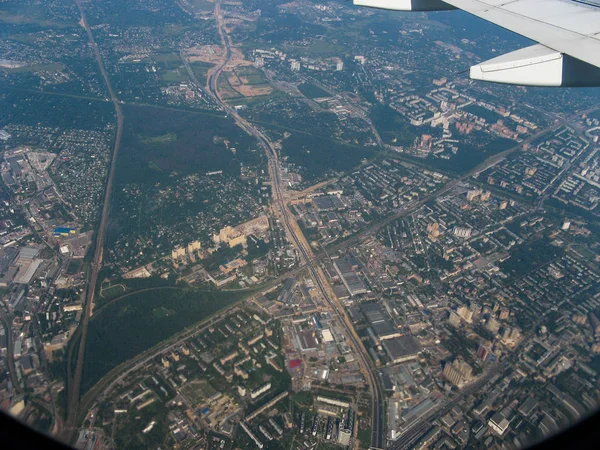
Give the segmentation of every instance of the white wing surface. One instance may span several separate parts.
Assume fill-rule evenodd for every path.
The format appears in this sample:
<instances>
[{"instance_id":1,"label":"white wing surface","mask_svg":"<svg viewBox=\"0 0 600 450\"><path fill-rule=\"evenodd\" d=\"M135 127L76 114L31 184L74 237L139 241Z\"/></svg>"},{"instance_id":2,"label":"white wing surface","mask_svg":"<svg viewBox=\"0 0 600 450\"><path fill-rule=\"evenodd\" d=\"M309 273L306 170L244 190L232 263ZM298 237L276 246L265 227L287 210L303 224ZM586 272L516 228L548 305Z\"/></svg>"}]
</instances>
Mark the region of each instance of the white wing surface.
<instances>
[{"instance_id":1,"label":"white wing surface","mask_svg":"<svg viewBox=\"0 0 600 450\"><path fill-rule=\"evenodd\" d=\"M595 0L584 1L566 0L391 0L354 0L355 5L366 6L384 9L412 11L422 11L443 10L451 7L462 10L540 43L534 46L504 55L471 68L471 78L514 84L549 86L600 86L600 3Z\"/></svg>"}]
</instances>

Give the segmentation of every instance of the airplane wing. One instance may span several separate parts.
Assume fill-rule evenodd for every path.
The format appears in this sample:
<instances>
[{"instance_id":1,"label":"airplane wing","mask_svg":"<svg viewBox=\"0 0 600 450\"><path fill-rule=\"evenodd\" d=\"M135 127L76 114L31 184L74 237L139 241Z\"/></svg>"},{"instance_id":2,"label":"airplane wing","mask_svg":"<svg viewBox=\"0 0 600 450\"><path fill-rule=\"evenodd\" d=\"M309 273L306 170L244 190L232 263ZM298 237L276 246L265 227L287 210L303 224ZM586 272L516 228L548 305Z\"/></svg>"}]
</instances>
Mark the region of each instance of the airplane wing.
<instances>
[{"instance_id":1,"label":"airplane wing","mask_svg":"<svg viewBox=\"0 0 600 450\"><path fill-rule=\"evenodd\" d=\"M541 86L600 86L600 0L413 0L354 0L355 5L403 11L429 11L453 9L460 9L540 43L471 67L471 78L502 83Z\"/></svg>"}]
</instances>

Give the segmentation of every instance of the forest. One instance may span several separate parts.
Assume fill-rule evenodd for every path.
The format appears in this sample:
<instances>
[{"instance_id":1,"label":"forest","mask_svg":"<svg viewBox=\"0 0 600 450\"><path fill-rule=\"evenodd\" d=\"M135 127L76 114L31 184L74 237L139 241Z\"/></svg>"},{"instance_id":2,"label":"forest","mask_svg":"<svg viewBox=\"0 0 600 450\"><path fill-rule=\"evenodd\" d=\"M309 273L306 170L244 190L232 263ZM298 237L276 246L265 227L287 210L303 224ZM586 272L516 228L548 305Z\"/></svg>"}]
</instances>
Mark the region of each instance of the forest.
<instances>
[{"instance_id":1,"label":"forest","mask_svg":"<svg viewBox=\"0 0 600 450\"><path fill-rule=\"evenodd\" d=\"M141 292L112 303L103 308L102 312L92 317L89 325L82 387L84 393L112 369L177 333L241 299L246 294L242 292L199 291L175 287L171 289L159 289Z\"/></svg>"}]
</instances>

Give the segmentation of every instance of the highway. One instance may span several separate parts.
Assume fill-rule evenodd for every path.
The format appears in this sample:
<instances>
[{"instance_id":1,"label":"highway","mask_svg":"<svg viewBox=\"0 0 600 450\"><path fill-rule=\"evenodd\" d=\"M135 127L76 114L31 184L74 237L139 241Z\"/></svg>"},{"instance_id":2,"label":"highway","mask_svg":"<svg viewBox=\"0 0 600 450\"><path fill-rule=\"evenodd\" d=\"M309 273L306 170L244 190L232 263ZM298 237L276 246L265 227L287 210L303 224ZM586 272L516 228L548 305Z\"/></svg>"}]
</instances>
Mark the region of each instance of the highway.
<instances>
[{"instance_id":1,"label":"highway","mask_svg":"<svg viewBox=\"0 0 600 450\"><path fill-rule=\"evenodd\" d=\"M1 308L0 311L0 320L4 325L6 336L7 351L6 358L8 365L8 369L10 378L15 390L16 390L18 394L22 392L22 388L18 382L14 360L14 345L12 327L11 320Z\"/></svg>"},{"instance_id":2,"label":"highway","mask_svg":"<svg viewBox=\"0 0 600 450\"><path fill-rule=\"evenodd\" d=\"M276 149L267 137L254 125L242 117L222 100L218 86L219 78L232 56L231 41L225 29L220 0L216 0L214 10L218 30L225 53L221 62L208 72L207 87L209 92L226 113L232 117L240 128L256 138L267 155L269 175L272 183L273 209L281 220L289 239L296 247L304 263L304 267L309 270L321 294L344 327L350 343L359 359L372 396L372 448L383 448L385 440L385 401L378 378L373 369L370 359L345 310L334 294L319 264L325 253L315 256L287 206L286 196L281 177L281 169ZM104 66L100 52L88 23L80 0L75 0L81 15L81 24L85 29L116 114L117 126L105 190L99 225L97 232L89 280L84 302L84 315L73 339L79 336L79 347L72 346L68 356L67 407L66 420L61 437L64 441L71 441L76 428L79 409L81 384L88 326L93 308L95 289L103 259L103 251L110 210L111 196L117 160L123 129L123 113ZM487 169L534 140L568 122L569 117L535 134L515 147L491 157L468 173L449 182L439 190L415 203L331 249L335 250L347 247L382 228L393 221L410 214L427 202L450 191L460 183L475 174ZM401 448L420 436L419 431L431 422L423 419L406 433L392 447ZM466 388L463 395L481 386L477 383L470 387ZM191 72L183 56L187 70ZM579 112L570 117L583 114Z\"/></svg>"},{"instance_id":3,"label":"highway","mask_svg":"<svg viewBox=\"0 0 600 450\"><path fill-rule=\"evenodd\" d=\"M66 442L70 442L76 430L79 401L88 326L93 307L95 288L97 284L98 274L102 264L105 236L108 223L112 188L123 128L123 114L117 98L114 92L109 78L104 66L101 54L86 19L85 13L80 0L75 0L81 15L81 24L85 29L88 36L89 43L93 51L100 71L104 80L110 99L114 106L117 119L117 126L111 158L111 162L105 187L104 200L101 212L99 227L96 233L94 253L92 261L91 270L83 307L84 311L80 325L80 337L75 366L67 382L67 411L65 425L61 438ZM69 357L67 363L70 368L72 363Z\"/></svg>"},{"instance_id":4,"label":"highway","mask_svg":"<svg viewBox=\"0 0 600 450\"><path fill-rule=\"evenodd\" d=\"M209 76L207 82L209 92L238 125L248 133L256 137L266 151L269 163L269 171L273 193L273 206L281 219L287 234L298 250L306 267L314 279L320 292L345 328L351 344L359 358L372 395L372 433L371 448L383 448L385 441L385 401L379 381L373 371L369 357L342 305L341 306L317 263L327 255L325 253L316 258L287 207L283 188L277 151L267 137L222 100L218 87L219 76L231 58L231 41L224 28L220 0L216 0L214 11L222 44L225 49L225 57ZM547 133L554 130L583 112L578 112L563 121L558 121L511 148L490 157L470 171L457 178L452 180L440 189L405 208L374 226L333 247L331 251L345 248L358 242L367 235L371 235L395 220L411 214L426 203L451 191L460 183L500 162L513 153ZM418 438L423 432L422 428L428 425L430 421L422 419L416 426L394 444L394 448L405 448L405 442ZM464 390L465 395L475 389L486 380L485 375L482 380Z\"/></svg>"},{"instance_id":5,"label":"highway","mask_svg":"<svg viewBox=\"0 0 600 450\"><path fill-rule=\"evenodd\" d=\"M225 29L221 5L221 0L216 0L214 14L217 21L218 30L225 53L224 58L208 76L207 85L209 91L217 102L235 121L238 125L249 134L257 138L267 155L268 159L268 168L272 186L273 204L273 209L282 221L288 236L295 245L318 287L321 294L346 330L347 335L350 339L350 343L360 360L362 371L370 388L372 399L372 448L383 448L384 434L384 421L385 403L380 384L371 366L368 354L345 311L338 301L322 270L316 265L314 256L309 245L286 205L285 193L282 186L281 174L277 151L268 138L252 124L243 118L232 108L222 100L218 86L218 81L221 74L231 57L231 41Z\"/></svg>"}]
</instances>

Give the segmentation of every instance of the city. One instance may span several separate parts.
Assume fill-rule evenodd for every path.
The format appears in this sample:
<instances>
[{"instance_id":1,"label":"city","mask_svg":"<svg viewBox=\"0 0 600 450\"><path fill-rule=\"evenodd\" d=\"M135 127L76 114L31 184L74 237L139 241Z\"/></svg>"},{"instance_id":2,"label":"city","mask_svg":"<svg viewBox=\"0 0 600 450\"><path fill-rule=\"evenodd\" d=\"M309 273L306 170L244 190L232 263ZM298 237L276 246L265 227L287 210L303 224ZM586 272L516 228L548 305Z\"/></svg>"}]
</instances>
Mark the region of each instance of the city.
<instances>
[{"instance_id":1,"label":"city","mask_svg":"<svg viewBox=\"0 0 600 450\"><path fill-rule=\"evenodd\" d=\"M460 13L390 14L337 1L120 0L0 2L0 111L0 408L32 427L80 449L163 448L212 449L256 448L285 449L521 448L579 421L600 406L600 216L599 91L592 89L556 91L471 82L462 73L467 66L517 47L525 40Z\"/></svg>"}]
</instances>

